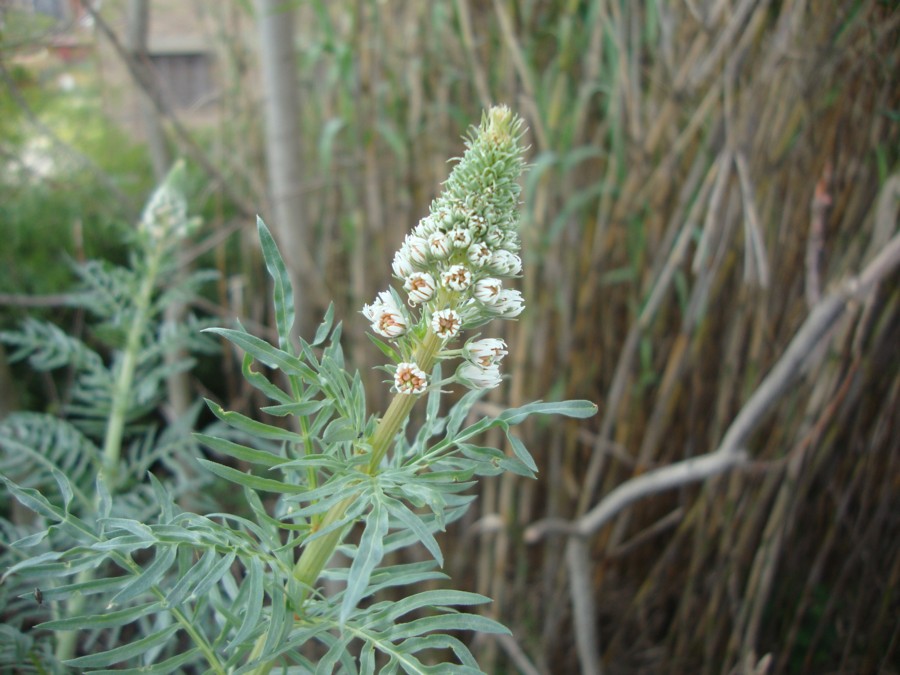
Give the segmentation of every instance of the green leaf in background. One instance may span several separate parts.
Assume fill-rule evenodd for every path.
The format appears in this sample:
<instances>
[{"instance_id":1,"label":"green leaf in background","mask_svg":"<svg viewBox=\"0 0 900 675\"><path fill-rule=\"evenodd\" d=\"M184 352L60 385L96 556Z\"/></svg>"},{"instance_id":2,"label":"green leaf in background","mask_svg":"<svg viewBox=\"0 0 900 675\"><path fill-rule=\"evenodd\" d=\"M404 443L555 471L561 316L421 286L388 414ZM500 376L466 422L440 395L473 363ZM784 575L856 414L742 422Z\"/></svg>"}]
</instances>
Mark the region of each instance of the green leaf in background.
<instances>
[{"instance_id":1,"label":"green leaf in background","mask_svg":"<svg viewBox=\"0 0 900 675\"><path fill-rule=\"evenodd\" d=\"M536 472L538 471L538 467L530 453L520 439L511 433L507 432L507 437L515 455L530 470Z\"/></svg>"},{"instance_id":2,"label":"green leaf in background","mask_svg":"<svg viewBox=\"0 0 900 675\"><path fill-rule=\"evenodd\" d=\"M382 498L385 505L392 516L414 533L431 554L439 565L443 568L443 556L438 543L421 518L399 501L386 496Z\"/></svg>"},{"instance_id":3,"label":"green leaf in background","mask_svg":"<svg viewBox=\"0 0 900 675\"><path fill-rule=\"evenodd\" d=\"M393 624L400 617L411 612L430 607L444 607L477 605L491 602L490 598L480 594L452 589L432 589L409 596L387 604L386 609L375 614L371 623L378 625L385 623Z\"/></svg>"},{"instance_id":4,"label":"green leaf in background","mask_svg":"<svg viewBox=\"0 0 900 675\"><path fill-rule=\"evenodd\" d=\"M261 410L269 414L276 416L286 416L291 415L300 417L307 416L319 411L323 408L333 405L331 401L327 400L305 400L307 401L292 402L279 405L261 407Z\"/></svg>"},{"instance_id":5,"label":"green leaf in background","mask_svg":"<svg viewBox=\"0 0 900 675\"><path fill-rule=\"evenodd\" d=\"M242 360L242 374L249 384L260 391L270 399L285 404L294 402L294 398L274 384L269 381L264 374L257 372L252 369L254 358L250 353L245 353Z\"/></svg>"},{"instance_id":6,"label":"green leaf in background","mask_svg":"<svg viewBox=\"0 0 900 675\"><path fill-rule=\"evenodd\" d=\"M264 589L263 584L265 570L259 558L254 556L250 558L246 576L243 582L246 587L246 593L241 593L244 597L244 616L240 628L225 649L229 651L252 635L257 627L261 616L264 597ZM240 606L236 603L231 609L236 612L240 611Z\"/></svg>"},{"instance_id":7,"label":"green leaf in background","mask_svg":"<svg viewBox=\"0 0 900 675\"><path fill-rule=\"evenodd\" d=\"M165 600L172 606L178 606L187 598L192 591L192 587L208 574L215 564L217 555L215 549L209 549L203 555L184 575L182 575L168 593Z\"/></svg>"},{"instance_id":8,"label":"green leaf in background","mask_svg":"<svg viewBox=\"0 0 900 675\"><path fill-rule=\"evenodd\" d=\"M205 399L208 407L215 416L233 428L254 437L300 444L304 440L302 436L284 428L270 425L252 419L240 413L232 411L226 411L216 403L208 399Z\"/></svg>"},{"instance_id":9,"label":"green leaf in background","mask_svg":"<svg viewBox=\"0 0 900 675\"><path fill-rule=\"evenodd\" d=\"M66 661L66 665L79 668L99 667L112 665L140 655L153 648L164 644L180 629L180 625L174 624L140 639L110 650L80 657Z\"/></svg>"},{"instance_id":10,"label":"green leaf in background","mask_svg":"<svg viewBox=\"0 0 900 675\"><path fill-rule=\"evenodd\" d=\"M311 346L317 346L323 343L327 338L333 325L334 317L334 304L330 303L323 320L318 328Z\"/></svg>"},{"instance_id":11,"label":"green leaf in background","mask_svg":"<svg viewBox=\"0 0 900 675\"><path fill-rule=\"evenodd\" d=\"M366 591L372 572L381 561L384 554L384 539L387 534L389 525L389 512L380 499L374 499L372 508L365 518L366 524L355 556L351 565L348 584L343 597L340 613L340 623L345 623Z\"/></svg>"},{"instance_id":12,"label":"green leaf in background","mask_svg":"<svg viewBox=\"0 0 900 675\"><path fill-rule=\"evenodd\" d=\"M287 494L300 494L308 491L305 487L286 483L276 480L264 478L240 471L236 469L203 459L197 461L213 473L232 482L257 490L268 492Z\"/></svg>"},{"instance_id":13,"label":"green leaf in background","mask_svg":"<svg viewBox=\"0 0 900 675\"><path fill-rule=\"evenodd\" d=\"M296 357L285 351L274 347L265 341L242 330L219 328L206 328L203 332L213 333L224 337L259 361L270 367L282 370L286 375L298 375L313 384L318 384L317 379L314 371Z\"/></svg>"},{"instance_id":14,"label":"green leaf in background","mask_svg":"<svg viewBox=\"0 0 900 675\"><path fill-rule=\"evenodd\" d=\"M151 665L147 665L134 668L107 670L100 670L92 671L92 675L168 675L171 673L182 672L181 667L198 658L200 654L199 648L194 648L186 651L164 661Z\"/></svg>"},{"instance_id":15,"label":"green leaf in background","mask_svg":"<svg viewBox=\"0 0 900 675\"><path fill-rule=\"evenodd\" d=\"M150 590L173 564L176 558L177 546L168 546L164 548L157 546L155 558L152 563L144 570L142 574L128 584L110 601L110 605L120 605Z\"/></svg>"},{"instance_id":16,"label":"green leaf in background","mask_svg":"<svg viewBox=\"0 0 900 675\"><path fill-rule=\"evenodd\" d=\"M276 326L279 337L279 347L286 352L293 354L293 347L290 340L290 335L295 319L294 301L292 284L282 257L274 240L269 230L261 218L257 216L257 227L262 251L268 272L273 280L273 296Z\"/></svg>"},{"instance_id":17,"label":"green leaf in background","mask_svg":"<svg viewBox=\"0 0 900 675\"><path fill-rule=\"evenodd\" d=\"M197 441L217 452L250 463L271 467L284 463L286 459L267 451L255 449L226 440L204 434L199 433L194 435Z\"/></svg>"},{"instance_id":18,"label":"green leaf in background","mask_svg":"<svg viewBox=\"0 0 900 675\"><path fill-rule=\"evenodd\" d=\"M160 601L153 602L92 616L81 615L68 618L48 621L41 624L35 628L50 630L72 630L121 626L132 622L160 608Z\"/></svg>"},{"instance_id":19,"label":"green leaf in background","mask_svg":"<svg viewBox=\"0 0 900 675\"><path fill-rule=\"evenodd\" d=\"M223 556L196 585L191 592L190 599L203 598L210 590L215 585L228 573L236 557L235 552L231 551Z\"/></svg>"},{"instance_id":20,"label":"green leaf in background","mask_svg":"<svg viewBox=\"0 0 900 675\"><path fill-rule=\"evenodd\" d=\"M596 404L585 400L571 400L556 402L545 402L537 401L518 408L507 409L496 418L510 425L519 424L532 414L556 414L574 418L585 418L593 416L598 410Z\"/></svg>"},{"instance_id":21,"label":"green leaf in background","mask_svg":"<svg viewBox=\"0 0 900 675\"><path fill-rule=\"evenodd\" d=\"M511 634L508 628L494 620L480 615L468 614L441 614L414 620L394 627L390 632L391 639L395 640L418 636L431 631L451 631L460 630L507 635Z\"/></svg>"}]
</instances>

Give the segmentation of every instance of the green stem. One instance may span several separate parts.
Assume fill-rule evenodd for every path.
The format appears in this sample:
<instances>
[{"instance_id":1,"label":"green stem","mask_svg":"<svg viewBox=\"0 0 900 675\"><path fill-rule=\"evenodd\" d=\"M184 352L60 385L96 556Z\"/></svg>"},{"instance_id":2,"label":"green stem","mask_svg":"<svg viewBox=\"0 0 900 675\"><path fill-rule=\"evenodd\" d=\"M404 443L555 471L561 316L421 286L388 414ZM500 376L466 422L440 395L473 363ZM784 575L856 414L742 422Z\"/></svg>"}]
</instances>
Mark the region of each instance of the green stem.
<instances>
[{"instance_id":1,"label":"green stem","mask_svg":"<svg viewBox=\"0 0 900 675\"><path fill-rule=\"evenodd\" d=\"M120 368L113 386L111 410L106 429L100 468L100 476L105 482L110 493L114 492L126 419L143 335L150 317L150 306L164 248L161 241L148 255L146 272L143 277L135 306L135 315L128 332ZM71 659L75 655L77 631L60 631L55 654L60 661ZM67 604L65 615L70 618L83 612L85 601L84 595L76 595ZM95 570L85 569L76 576L76 582L86 582L93 579ZM99 493L94 497L93 510L95 514L99 506Z\"/></svg>"},{"instance_id":2,"label":"green stem","mask_svg":"<svg viewBox=\"0 0 900 675\"><path fill-rule=\"evenodd\" d=\"M146 330L150 314L150 306L161 259L162 248L161 244L148 256L147 267L136 302L134 318L129 329L120 368L114 386L112 398L112 406L106 430L103 449L101 470L110 492L114 490L117 471L121 453L122 439L138 360L141 348L141 339Z\"/></svg>"},{"instance_id":3,"label":"green stem","mask_svg":"<svg viewBox=\"0 0 900 675\"><path fill-rule=\"evenodd\" d=\"M308 543L294 567L293 576L301 585L301 596L297 605L302 605L348 529L349 523ZM370 476L376 473L397 434L407 419L419 396L398 393L393 398L371 437L372 456L366 471ZM443 343L430 329L416 351L414 358L417 365L426 373L430 373L434 366ZM318 526L320 530L343 519L356 497L352 496L334 505L325 515ZM254 675L267 675L275 663L263 663L253 671ZM265 638L264 634L257 641L251 654L251 659L260 656Z\"/></svg>"}]
</instances>

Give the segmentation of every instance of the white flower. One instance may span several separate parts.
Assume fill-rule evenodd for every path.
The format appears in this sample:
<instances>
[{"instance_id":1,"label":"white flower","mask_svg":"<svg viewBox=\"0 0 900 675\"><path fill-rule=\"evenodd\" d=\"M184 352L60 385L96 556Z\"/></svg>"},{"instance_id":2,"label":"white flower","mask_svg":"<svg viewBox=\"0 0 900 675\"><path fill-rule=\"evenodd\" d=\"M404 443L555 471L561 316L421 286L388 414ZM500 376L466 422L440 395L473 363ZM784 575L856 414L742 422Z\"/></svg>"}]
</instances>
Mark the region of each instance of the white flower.
<instances>
[{"instance_id":1,"label":"white flower","mask_svg":"<svg viewBox=\"0 0 900 675\"><path fill-rule=\"evenodd\" d=\"M468 258L476 267L481 267L488 263L491 260L493 253L490 247L483 242L476 242L469 247L467 253Z\"/></svg>"},{"instance_id":2,"label":"white flower","mask_svg":"<svg viewBox=\"0 0 900 675\"><path fill-rule=\"evenodd\" d=\"M441 275L441 281L444 286L456 291L463 291L471 285L472 279L471 272L463 265L458 264L452 266Z\"/></svg>"},{"instance_id":3,"label":"white flower","mask_svg":"<svg viewBox=\"0 0 900 675\"><path fill-rule=\"evenodd\" d=\"M467 361L459 366L456 372L457 379L465 385L473 389L489 389L494 388L500 384L502 380L497 363L484 368Z\"/></svg>"},{"instance_id":4,"label":"white flower","mask_svg":"<svg viewBox=\"0 0 900 675\"><path fill-rule=\"evenodd\" d=\"M519 274L522 269L522 263L520 258L516 255L506 250L502 249L494 252L489 264L491 270L499 274L507 276L514 276Z\"/></svg>"},{"instance_id":5,"label":"white flower","mask_svg":"<svg viewBox=\"0 0 900 675\"><path fill-rule=\"evenodd\" d=\"M431 326L434 333L439 337L446 340L455 337L459 332L462 322L461 316L455 310L447 308L436 312L432 315L431 322Z\"/></svg>"},{"instance_id":6,"label":"white flower","mask_svg":"<svg viewBox=\"0 0 900 675\"><path fill-rule=\"evenodd\" d=\"M451 244L446 235L440 232L436 232L428 237L427 243L430 251L433 256L439 259L443 259L449 255Z\"/></svg>"},{"instance_id":7,"label":"white flower","mask_svg":"<svg viewBox=\"0 0 900 675\"><path fill-rule=\"evenodd\" d=\"M470 362L482 368L487 368L500 362L504 356L508 354L506 343L501 339L493 338L484 338L477 340L472 340L466 343L463 349L463 355Z\"/></svg>"},{"instance_id":8,"label":"white flower","mask_svg":"<svg viewBox=\"0 0 900 675\"><path fill-rule=\"evenodd\" d=\"M487 231L488 227L486 220L482 215L474 215L469 222L469 228L474 238L482 237Z\"/></svg>"},{"instance_id":9,"label":"white flower","mask_svg":"<svg viewBox=\"0 0 900 675\"><path fill-rule=\"evenodd\" d=\"M404 285L404 289L408 291L410 304L417 304L429 300L433 295L436 287L436 283L433 277L429 274L425 272L415 272L406 277Z\"/></svg>"},{"instance_id":10,"label":"white flower","mask_svg":"<svg viewBox=\"0 0 900 675\"><path fill-rule=\"evenodd\" d=\"M488 308L494 313L504 318L513 318L521 314L524 309L524 300L521 294L518 290L508 289L504 289L500 293L495 303Z\"/></svg>"},{"instance_id":11,"label":"white flower","mask_svg":"<svg viewBox=\"0 0 900 675\"><path fill-rule=\"evenodd\" d=\"M365 305L362 311L363 315L371 321L373 331L384 337L395 338L404 334L408 329L406 318L402 309L398 306L393 297L388 291L381 291L373 305Z\"/></svg>"},{"instance_id":12,"label":"white flower","mask_svg":"<svg viewBox=\"0 0 900 675\"><path fill-rule=\"evenodd\" d=\"M408 362L398 363L394 376L394 386L399 393L408 395L419 394L425 391L427 384L427 375L414 363Z\"/></svg>"},{"instance_id":13,"label":"white flower","mask_svg":"<svg viewBox=\"0 0 900 675\"><path fill-rule=\"evenodd\" d=\"M447 235L454 248L463 249L467 249L472 241L472 236L467 228L459 227L455 227Z\"/></svg>"},{"instance_id":14,"label":"white flower","mask_svg":"<svg viewBox=\"0 0 900 675\"><path fill-rule=\"evenodd\" d=\"M421 266L427 264L429 249L427 241L423 238L411 234L406 237L403 246L407 249L409 258L414 265Z\"/></svg>"},{"instance_id":15,"label":"white flower","mask_svg":"<svg viewBox=\"0 0 900 675\"><path fill-rule=\"evenodd\" d=\"M495 226L489 229L485 235L485 242L492 247L499 247L503 242L505 238L505 233L503 229Z\"/></svg>"},{"instance_id":16,"label":"white flower","mask_svg":"<svg viewBox=\"0 0 900 675\"><path fill-rule=\"evenodd\" d=\"M408 249L405 247L401 247L401 249L396 252L392 263L392 267L395 277L402 279L408 277L414 270L411 262L408 256Z\"/></svg>"},{"instance_id":17,"label":"white flower","mask_svg":"<svg viewBox=\"0 0 900 675\"><path fill-rule=\"evenodd\" d=\"M415 235L425 239L436 231L438 230L438 225L435 221L433 216L427 216L419 221L419 222L413 231Z\"/></svg>"},{"instance_id":18,"label":"white flower","mask_svg":"<svg viewBox=\"0 0 900 675\"><path fill-rule=\"evenodd\" d=\"M474 298L486 305L493 305L499 298L502 291L502 282L498 279L490 277L479 280L475 283L474 292Z\"/></svg>"},{"instance_id":19,"label":"white flower","mask_svg":"<svg viewBox=\"0 0 900 675\"><path fill-rule=\"evenodd\" d=\"M506 230L503 242L502 247L507 250L514 253L521 248L521 239L518 233L515 229L510 228Z\"/></svg>"}]
</instances>

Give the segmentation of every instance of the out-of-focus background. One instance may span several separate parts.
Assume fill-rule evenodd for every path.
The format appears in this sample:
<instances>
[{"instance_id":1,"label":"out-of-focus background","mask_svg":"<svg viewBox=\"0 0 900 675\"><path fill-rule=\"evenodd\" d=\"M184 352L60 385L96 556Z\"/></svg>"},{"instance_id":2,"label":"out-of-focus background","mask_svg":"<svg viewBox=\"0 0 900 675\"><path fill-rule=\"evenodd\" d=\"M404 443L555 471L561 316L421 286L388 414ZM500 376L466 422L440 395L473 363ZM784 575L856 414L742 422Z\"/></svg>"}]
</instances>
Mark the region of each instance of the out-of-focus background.
<instances>
[{"instance_id":1,"label":"out-of-focus background","mask_svg":"<svg viewBox=\"0 0 900 675\"><path fill-rule=\"evenodd\" d=\"M205 223L183 254L183 266L217 268L218 281L187 309L264 334L270 324L268 293L253 221L258 211L273 228L298 285L302 328L314 326L332 299L344 324L347 359L364 373L374 410L388 398L359 309L390 283L390 262L406 231L422 217L463 147L462 136L490 103L506 103L527 121L530 169L523 181L522 228L526 314L506 327L511 379L487 397L483 410L541 399L588 398L600 407L591 421L534 423L524 433L541 471L537 482L510 475L483 482L470 519L454 525L443 538L453 583L495 598L487 612L513 628L514 640L476 640L479 661L489 673L636 673L900 673L900 290L896 271L847 311L807 358L807 369L761 418L744 445L751 461L733 471L639 499L589 534L575 538L584 557L572 555L572 524L627 480L714 449L817 303L866 266L897 232L900 144L900 10L892 0L699 0L622 2L607 0L195 0L3 0L0 9L0 326L10 327L26 316L53 316L66 331L78 331L84 316L64 308L74 280L69 261L96 257L123 262L128 232L149 190L177 157L187 161L192 209ZM183 411L200 393L252 415L261 403L243 380L231 349L170 385L167 415ZM3 410L58 406L55 383L1 362Z\"/></svg>"}]
</instances>

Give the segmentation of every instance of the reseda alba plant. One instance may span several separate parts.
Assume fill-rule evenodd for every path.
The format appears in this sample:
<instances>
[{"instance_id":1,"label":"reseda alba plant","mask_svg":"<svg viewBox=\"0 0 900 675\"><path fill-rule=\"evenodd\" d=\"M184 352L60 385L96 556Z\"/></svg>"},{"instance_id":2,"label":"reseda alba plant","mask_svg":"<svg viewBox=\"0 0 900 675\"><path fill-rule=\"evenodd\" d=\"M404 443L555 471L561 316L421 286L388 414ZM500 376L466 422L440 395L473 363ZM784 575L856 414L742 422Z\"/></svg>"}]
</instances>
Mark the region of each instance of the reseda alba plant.
<instances>
[{"instance_id":1,"label":"reseda alba plant","mask_svg":"<svg viewBox=\"0 0 900 675\"><path fill-rule=\"evenodd\" d=\"M465 425L479 396L501 383L500 366L507 347L501 339L470 334L497 319L514 318L525 308L520 293L504 285L521 272L517 230L518 179L522 170L521 123L505 106L487 111L427 217L414 228L394 258L393 269L401 290L386 290L362 310L378 337L371 336L389 361L385 367L395 396L383 415L369 413L360 376L347 370L340 344L341 327L330 308L312 340L293 339L293 290L281 255L263 221L257 222L263 255L273 281L277 347L238 328L209 328L244 351L243 376L273 403L262 409L270 415L294 418L289 428L262 423L208 401L210 409L224 425L221 433L196 435L200 442L232 463L199 460L211 473L242 488L251 517L222 512L201 516L178 509L162 486L156 482L159 505L152 522L113 517L102 507L95 518L77 518L39 493L6 481L14 495L78 541L74 546L16 564L6 575L27 575L49 562L57 565L56 598L83 591L102 596L105 609L82 617L83 628L109 628L114 636L133 635L67 662L84 670L128 663L164 673L194 665L214 673L267 673L273 670L300 673L481 673L457 631L507 632L498 622L459 609L489 601L482 595L449 589L410 590L399 600L379 600L379 591L442 579L443 555L434 534L462 515L475 497L465 494L475 478L509 470L531 477L538 468L513 428L532 414L592 415L597 409L590 402L534 403ZM72 582L73 569L94 564L99 555L119 568L88 588ZM490 428L504 431L513 453L478 445L477 438ZM421 544L432 558L424 562L399 564L391 553ZM455 384L471 390L441 416L444 388ZM408 429L411 410L422 399L425 409L421 427ZM350 561L349 567L331 564L338 550ZM321 584L329 579L338 590L326 595ZM72 627L62 621L44 623L43 628Z\"/></svg>"}]
</instances>

